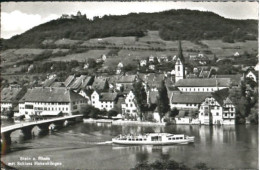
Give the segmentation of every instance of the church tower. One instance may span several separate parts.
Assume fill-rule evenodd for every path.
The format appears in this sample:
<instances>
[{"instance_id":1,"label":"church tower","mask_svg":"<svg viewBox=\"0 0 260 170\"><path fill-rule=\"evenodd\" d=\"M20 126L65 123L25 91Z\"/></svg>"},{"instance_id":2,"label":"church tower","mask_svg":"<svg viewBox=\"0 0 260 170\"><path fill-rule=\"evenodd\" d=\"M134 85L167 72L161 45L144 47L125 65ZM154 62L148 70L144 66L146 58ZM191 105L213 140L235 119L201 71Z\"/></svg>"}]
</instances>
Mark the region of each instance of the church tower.
<instances>
[{"instance_id":1,"label":"church tower","mask_svg":"<svg viewBox=\"0 0 260 170\"><path fill-rule=\"evenodd\" d=\"M179 45L178 52L176 59L175 68L175 82L176 82L181 79L184 79L185 77L185 67L184 62L185 62L182 52L181 41L179 41Z\"/></svg>"}]
</instances>

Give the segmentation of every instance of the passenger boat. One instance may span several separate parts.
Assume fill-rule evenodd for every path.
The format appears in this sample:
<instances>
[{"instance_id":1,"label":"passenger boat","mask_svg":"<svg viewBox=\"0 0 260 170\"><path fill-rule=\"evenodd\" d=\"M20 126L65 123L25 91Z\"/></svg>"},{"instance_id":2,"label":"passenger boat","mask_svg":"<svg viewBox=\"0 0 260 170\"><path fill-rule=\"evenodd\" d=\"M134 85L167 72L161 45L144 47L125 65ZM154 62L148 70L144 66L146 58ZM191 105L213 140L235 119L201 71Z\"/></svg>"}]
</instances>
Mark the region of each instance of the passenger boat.
<instances>
[{"instance_id":1,"label":"passenger boat","mask_svg":"<svg viewBox=\"0 0 260 170\"><path fill-rule=\"evenodd\" d=\"M179 144L187 144L193 142L195 137L193 136L188 136L183 134L179 134L161 133L148 133L144 135L120 135L112 139L112 142L116 144L136 145L160 145Z\"/></svg>"}]
</instances>

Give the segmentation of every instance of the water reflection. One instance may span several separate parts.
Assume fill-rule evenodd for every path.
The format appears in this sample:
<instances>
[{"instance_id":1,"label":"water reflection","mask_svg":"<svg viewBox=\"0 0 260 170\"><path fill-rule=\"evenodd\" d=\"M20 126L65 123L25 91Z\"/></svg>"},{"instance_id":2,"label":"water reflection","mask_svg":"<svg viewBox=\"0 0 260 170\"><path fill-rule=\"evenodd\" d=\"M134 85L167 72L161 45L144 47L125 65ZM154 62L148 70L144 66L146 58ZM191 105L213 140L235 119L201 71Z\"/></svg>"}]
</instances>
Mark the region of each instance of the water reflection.
<instances>
[{"instance_id":1,"label":"water reflection","mask_svg":"<svg viewBox=\"0 0 260 170\"><path fill-rule=\"evenodd\" d=\"M12 145L14 153L7 154L4 159L6 161L11 161L18 159L17 155L42 155L52 153L52 160L61 161L67 169L75 169L75 167L85 170L87 166L90 169L129 169L135 166L136 162L147 161L151 162L158 159L173 159L179 162L183 162L192 168L197 162L205 162L209 167L216 168L231 168L236 169L241 168L258 168L258 126L219 126L175 125L163 127L133 126L125 126L113 125L106 123L93 124L85 123L80 123L66 127L50 134L43 136L35 127L35 135L32 139L26 140L22 139L21 132L17 131L12 133L12 137L21 137L19 142ZM178 145L156 146L149 145L137 146L131 146L111 144L106 144L105 142L120 134L130 134L151 133L153 132L160 132L184 134L195 136L195 140L194 144L184 145ZM77 156L77 164L71 158Z\"/></svg>"}]
</instances>

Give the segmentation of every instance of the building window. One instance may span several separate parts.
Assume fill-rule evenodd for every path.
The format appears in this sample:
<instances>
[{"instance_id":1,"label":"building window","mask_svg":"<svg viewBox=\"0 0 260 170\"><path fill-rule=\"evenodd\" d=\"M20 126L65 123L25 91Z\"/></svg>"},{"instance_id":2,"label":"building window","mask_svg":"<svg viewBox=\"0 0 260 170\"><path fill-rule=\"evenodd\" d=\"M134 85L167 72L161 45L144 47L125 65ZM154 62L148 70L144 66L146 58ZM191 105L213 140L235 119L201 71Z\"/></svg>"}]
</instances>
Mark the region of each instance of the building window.
<instances>
[{"instance_id":1,"label":"building window","mask_svg":"<svg viewBox=\"0 0 260 170\"><path fill-rule=\"evenodd\" d=\"M233 117L233 113L231 113L231 117Z\"/></svg>"},{"instance_id":2,"label":"building window","mask_svg":"<svg viewBox=\"0 0 260 170\"><path fill-rule=\"evenodd\" d=\"M216 116L219 116L219 113L217 111Z\"/></svg>"},{"instance_id":3,"label":"building window","mask_svg":"<svg viewBox=\"0 0 260 170\"><path fill-rule=\"evenodd\" d=\"M225 113L225 116L227 116L227 113Z\"/></svg>"},{"instance_id":4,"label":"building window","mask_svg":"<svg viewBox=\"0 0 260 170\"><path fill-rule=\"evenodd\" d=\"M180 66L178 66L178 71L180 71Z\"/></svg>"}]
</instances>

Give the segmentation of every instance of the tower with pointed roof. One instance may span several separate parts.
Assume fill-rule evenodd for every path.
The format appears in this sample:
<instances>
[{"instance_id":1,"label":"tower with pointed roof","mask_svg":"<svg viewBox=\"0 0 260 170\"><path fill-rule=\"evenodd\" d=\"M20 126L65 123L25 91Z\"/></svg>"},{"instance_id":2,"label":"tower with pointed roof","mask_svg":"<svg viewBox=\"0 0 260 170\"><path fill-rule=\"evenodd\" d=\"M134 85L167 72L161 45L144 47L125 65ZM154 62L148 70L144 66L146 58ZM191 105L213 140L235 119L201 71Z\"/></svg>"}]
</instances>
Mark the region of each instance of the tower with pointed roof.
<instances>
[{"instance_id":1,"label":"tower with pointed roof","mask_svg":"<svg viewBox=\"0 0 260 170\"><path fill-rule=\"evenodd\" d=\"M179 41L179 45L178 52L175 65L175 82L176 82L181 79L184 79L185 77L185 62L182 52L181 41Z\"/></svg>"}]
</instances>

